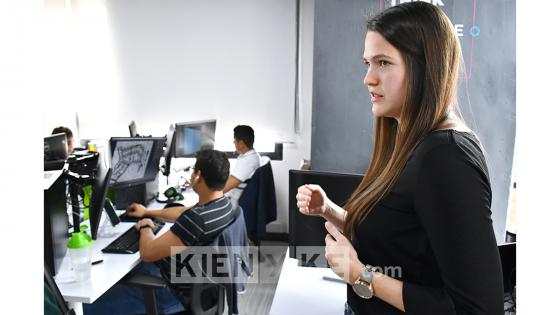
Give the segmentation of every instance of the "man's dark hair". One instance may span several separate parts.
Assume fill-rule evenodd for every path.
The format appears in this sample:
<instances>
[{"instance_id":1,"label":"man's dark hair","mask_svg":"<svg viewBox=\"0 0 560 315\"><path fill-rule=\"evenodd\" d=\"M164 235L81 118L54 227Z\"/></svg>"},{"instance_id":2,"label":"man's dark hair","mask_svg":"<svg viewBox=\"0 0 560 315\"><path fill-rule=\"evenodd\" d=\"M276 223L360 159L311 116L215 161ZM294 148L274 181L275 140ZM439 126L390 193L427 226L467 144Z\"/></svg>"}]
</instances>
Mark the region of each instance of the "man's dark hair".
<instances>
[{"instance_id":1,"label":"man's dark hair","mask_svg":"<svg viewBox=\"0 0 560 315\"><path fill-rule=\"evenodd\" d=\"M229 176L230 164L225 153L215 150L205 149L207 150L202 150L197 153L194 169L199 170L207 185L210 189L217 190L222 190Z\"/></svg>"},{"instance_id":2,"label":"man's dark hair","mask_svg":"<svg viewBox=\"0 0 560 315\"><path fill-rule=\"evenodd\" d=\"M234 128L234 139L243 141L249 149L253 149L254 137L254 131L251 126L245 125L239 125Z\"/></svg>"},{"instance_id":3,"label":"man's dark hair","mask_svg":"<svg viewBox=\"0 0 560 315\"><path fill-rule=\"evenodd\" d=\"M73 138L73 134L71 130L69 128L62 126L60 126L53 129L51 134L53 135L56 134L61 133L65 133L67 138Z\"/></svg>"}]
</instances>

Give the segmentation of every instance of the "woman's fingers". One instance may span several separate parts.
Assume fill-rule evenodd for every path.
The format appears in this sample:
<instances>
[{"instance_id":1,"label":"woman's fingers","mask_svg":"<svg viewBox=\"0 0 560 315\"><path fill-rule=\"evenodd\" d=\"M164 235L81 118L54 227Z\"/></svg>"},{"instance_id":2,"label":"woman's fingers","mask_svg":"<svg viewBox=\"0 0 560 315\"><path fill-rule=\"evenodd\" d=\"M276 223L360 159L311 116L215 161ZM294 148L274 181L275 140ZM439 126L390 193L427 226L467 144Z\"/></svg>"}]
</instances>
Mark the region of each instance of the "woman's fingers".
<instances>
[{"instance_id":1,"label":"woman's fingers","mask_svg":"<svg viewBox=\"0 0 560 315\"><path fill-rule=\"evenodd\" d=\"M309 206L310 198L308 195L303 192L299 192L296 197L297 203L297 207L301 209Z\"/></svg>"},{"instance_id":2,"label":"woman's fingers","mask_svg":"<svg viewBox=\"0 0 560 315\"><path fill-rule=\"evenodd\" d=\"M309 215L315 212L316 208L310 209L310 205L312 198L313 191L321 189L318 185L303 185L298 188L298 192L296 196L297 203L296 204L299 210L302 214Z\"/></svg>"},{"instance_id":3,"label":"woman's fingers","mask_svg":"<svg viewBox=\"0 0 560 315\"><path fill-rule=\"evenodd\" d=\"M298 194L296 195L311 195L311 192L309 188L307 186L309 185L303 185L298 188Z\"/></svg>"},{"instance_id":4,"label":"woman's fingers","mask_svg":"<svg viewBox=\"0 0 560 315\"><path fill-rule=\"evenodd\" d=\"M325 245L327 246L331 245L335 245L336 243L336 241L328 232L325 237Z\"/></svg>"},{"instance_id":5,"label":"woman's fingers","mask_svg":"<svg viewBox=\"0 0 560 315\"><path fill-rule=\"evenodd\" d=\"M337 240L345 238L343 234L329 221L326 221L325 223L325 227L329 234L330 235L335 239Z\"/></svg>"},{"instance_id":6,"label":"woman's fingers","mask_svg":"<svg viewBox=\"0 0 560 315\"><path fill-rule=\"evenodd\" d=\"M308 197L304 197L302 198L298 198L297 201L298 206L308 206L309 204L310 199Z\"/></svg>"}]
</instances>

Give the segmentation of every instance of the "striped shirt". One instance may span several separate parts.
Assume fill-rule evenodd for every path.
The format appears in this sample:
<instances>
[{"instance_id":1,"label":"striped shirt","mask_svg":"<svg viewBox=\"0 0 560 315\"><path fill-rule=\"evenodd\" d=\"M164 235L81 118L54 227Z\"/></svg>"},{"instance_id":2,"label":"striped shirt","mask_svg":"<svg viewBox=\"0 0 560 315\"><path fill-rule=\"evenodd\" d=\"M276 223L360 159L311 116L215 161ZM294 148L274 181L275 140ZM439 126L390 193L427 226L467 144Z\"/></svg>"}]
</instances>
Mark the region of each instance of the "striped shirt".
<instances>
[{"instance_id":1,"label":"striped shirt","mask_svg":"<svg viewBox=\"0 0 560 315\"><path fill-rule=\"evenodd\" d=\"M203 205L198 204L182 213L177 219L170 229L186 246L202 246L210 243L229 225L235 220L235 212L231 205L229 198L222 197ZM166 257L159 262L161 273L169 282L170 278L170 271L171 263L176 263L175 259L171 257Z\"/></svg>"},{"instance_id":2,"label":"striped shirt","mask_svg":"<svg viewBox=\"0 0 560 315\"><path fill-rule=\"evenodd\" d=\"M183 212L178 218L175 223L171 228L172 232L179 237L186 246L193 246L204 245L211 242L217 235L235 219L234 212L231 206L229 199L225 197L221 197L204 205L196 205L190 209Z\"/></svg>"}]
</instances>

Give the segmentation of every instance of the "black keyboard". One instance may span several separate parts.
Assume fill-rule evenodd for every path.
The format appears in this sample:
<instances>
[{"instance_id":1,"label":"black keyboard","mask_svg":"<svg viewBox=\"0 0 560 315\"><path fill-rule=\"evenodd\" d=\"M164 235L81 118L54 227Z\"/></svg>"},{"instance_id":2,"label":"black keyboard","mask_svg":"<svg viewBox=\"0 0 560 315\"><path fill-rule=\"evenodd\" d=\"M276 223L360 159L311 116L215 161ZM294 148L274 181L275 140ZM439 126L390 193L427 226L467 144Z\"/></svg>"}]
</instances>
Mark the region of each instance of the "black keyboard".
<instances>
[{"instance_id":1,"label":"black keyboard","mask_svg":"<svg viewBox=\"0 0 560 315\"><path fill-rule=\"evenodd\" d=\"M111 243L102 250L102 252L107 253L130 254L136 253L139 249L139 243L140 235L138 231L136 231L135 226L131 226L125 233L121 235ZM158 220L152 220L156 228L153 234L157 234L165 224L165 222Z\"/></svg>"},{"instance_id":2,"label":"black keyboard","mask_svg":"<svg viewBox=\"0 0 560 315\"><path fill-rule=\"evenodd\" d=\"M120 221L123 222L137 222L144 218L139 218L128 216L126 215L126 211L119 216Z\"/></svg>"}]
</instances>

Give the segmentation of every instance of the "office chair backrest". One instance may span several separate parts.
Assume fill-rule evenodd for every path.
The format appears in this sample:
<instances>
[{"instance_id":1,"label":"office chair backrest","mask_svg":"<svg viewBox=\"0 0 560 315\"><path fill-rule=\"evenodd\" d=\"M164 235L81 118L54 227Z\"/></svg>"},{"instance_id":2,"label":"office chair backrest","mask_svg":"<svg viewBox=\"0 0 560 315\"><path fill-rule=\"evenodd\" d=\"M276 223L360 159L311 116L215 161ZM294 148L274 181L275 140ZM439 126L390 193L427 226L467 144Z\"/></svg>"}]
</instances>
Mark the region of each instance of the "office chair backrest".
<instances>
[{"instance_id":1,"label":"office chair backrest","mask_svg":"<svg viewBox=\"0 0 560 315\"><path fill-rule=\"evenodd\" d=\"M277 219L276 197L273 174L270 162L257 169L250 180L239 199L239 206L243 208L247 230L250 238L254 241L260 240L266 238L266 224Z\"/></svg>"},{"instance_id":2,"label":"office chair backrest","mask_svg":"<svg viewBox=\"0 0 560 315\"><path fill-rule=\"evenodd\" d=\"M205 315L214 314L221 314L225 308L225 302L227 301L229 314L238 314L238 305L237 292L243 291L247 279L252 273L252 266L249 260L249 251L243 211L239 206L236 210L235 220L224 229L208 246L227 248L228 252L227 259L222 266L226 268L227 272L230 276L230 280L225 283L218 278L213 278L212 273L206 270L207 265L201 266L192 266L195 274L205 274L209 283L183 284L172 283L171 287L181 293L182 297L187 298L182 301L186 308L190 310L192 314L201 314ZM194 269L201 268L203 272Z\"/></svg>"}]
</instances>

